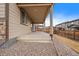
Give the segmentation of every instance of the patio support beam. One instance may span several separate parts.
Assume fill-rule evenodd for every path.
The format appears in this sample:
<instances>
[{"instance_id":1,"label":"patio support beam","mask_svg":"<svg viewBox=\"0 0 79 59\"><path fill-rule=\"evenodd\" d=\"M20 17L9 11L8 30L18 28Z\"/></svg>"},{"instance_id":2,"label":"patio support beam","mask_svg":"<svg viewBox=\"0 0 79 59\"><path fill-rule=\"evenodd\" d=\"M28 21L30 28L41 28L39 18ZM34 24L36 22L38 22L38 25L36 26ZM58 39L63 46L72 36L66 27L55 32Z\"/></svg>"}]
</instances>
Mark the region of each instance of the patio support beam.
<instances>
[{"instance_id":1,"label":"patio support beam","mask_svg":"<svg viewBox=\"0 0 79 59\"><path fill-rule=\"evenodd\" d=\"M45 21L43 24L43 32L45 28Z\"/></svg>"},{"instance_id":2,"label":"patio support beam","mask_svg":"<svg viewBox=\"0 0 79 59\"><path fill-rule=\"evenodd\" d=\"M51 6L50 3L45 3L33 4L26 4L18 3L17 6L20 7L27 7L34 6L32 7L37 6L39 7L40 6Z\"/></svg>"},{"instance_id":3,"label":"patio support beam","mask_svg":"<svg viewBox=\"0 0 79 59\"><path fill-rule=\"evenodd\" d=\"M35 32L35 24L32 24L32 32Z\"/></svg>"},{"instance_id":4,"label":"patio support beam","mask_svg":"<svg viewBox=\"0 0 79 59\"><path fill-rule=\"evenodd\" d=\"M53 34L53 20L52 15L53 17L52 12L52 5L50 8L50 35L52 38Z\"/></svg>"}]
</instances>

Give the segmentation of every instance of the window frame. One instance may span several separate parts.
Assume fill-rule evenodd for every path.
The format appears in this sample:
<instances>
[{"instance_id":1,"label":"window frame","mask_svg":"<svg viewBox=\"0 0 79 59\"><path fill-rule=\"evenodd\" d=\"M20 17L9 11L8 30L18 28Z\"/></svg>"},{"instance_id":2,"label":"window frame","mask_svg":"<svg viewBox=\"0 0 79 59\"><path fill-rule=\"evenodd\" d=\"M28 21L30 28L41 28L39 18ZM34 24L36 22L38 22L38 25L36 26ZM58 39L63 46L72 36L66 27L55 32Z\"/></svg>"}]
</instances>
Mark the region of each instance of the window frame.
<instances>
[{"instance_id":1,"label":"window frame","mask_svg":"<svg viewBox=\"0 0 79 59\"><path fill-rule=\"evenodd\" d=\"M27 18L25 10L21 8L20 11L20 24L28 26L27 25L27 19L26 16Z\"/></svg>"}]
</instances>

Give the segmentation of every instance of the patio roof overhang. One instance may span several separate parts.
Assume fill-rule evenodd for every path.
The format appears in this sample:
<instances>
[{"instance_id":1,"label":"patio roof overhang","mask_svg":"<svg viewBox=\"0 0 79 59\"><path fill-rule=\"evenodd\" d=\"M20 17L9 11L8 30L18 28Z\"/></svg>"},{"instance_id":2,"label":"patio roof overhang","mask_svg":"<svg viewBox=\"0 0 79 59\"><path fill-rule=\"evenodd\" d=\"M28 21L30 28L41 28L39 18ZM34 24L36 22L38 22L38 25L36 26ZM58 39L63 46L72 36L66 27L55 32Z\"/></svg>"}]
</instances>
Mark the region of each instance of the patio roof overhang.
<instances>
[{"instance_id":1,"label":"patio roof overhang","mask_svg":"<svg viewBox=\"0 0 79 59\"><path fill-rule=\"evenodd\" d=\"M27 13L28 16L33 24L40 24L44 23L45 20L47 15L48 15L49 10L50 12L50 8L52 5L52 3L31 3L33 4L29 3L19 3L16 5L20 8L23 8Z\"/></svg>"}]
</instances>

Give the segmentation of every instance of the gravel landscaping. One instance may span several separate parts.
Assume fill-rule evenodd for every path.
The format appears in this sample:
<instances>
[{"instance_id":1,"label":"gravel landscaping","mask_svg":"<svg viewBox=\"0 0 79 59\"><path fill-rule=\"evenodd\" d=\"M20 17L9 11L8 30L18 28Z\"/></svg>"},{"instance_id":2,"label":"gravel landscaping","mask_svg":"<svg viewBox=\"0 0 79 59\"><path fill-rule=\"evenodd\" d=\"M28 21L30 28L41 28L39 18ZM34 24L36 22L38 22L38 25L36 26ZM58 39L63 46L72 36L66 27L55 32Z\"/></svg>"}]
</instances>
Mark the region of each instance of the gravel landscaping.
<instances>
[{"instance_id":1,"label":"gravel landscaping","mask_svg":"<svg viewBox=\"0 0 79 59\"><path fill-rule=\"evenodd\" d=\"M56 51L54 47L52 42L47 43L33 42L28 42L16 41L18 42L9 48L1 49L0 50L0 55L3 56L56 56L56 54L57 56Z\"/></svg>"}]
</instances>

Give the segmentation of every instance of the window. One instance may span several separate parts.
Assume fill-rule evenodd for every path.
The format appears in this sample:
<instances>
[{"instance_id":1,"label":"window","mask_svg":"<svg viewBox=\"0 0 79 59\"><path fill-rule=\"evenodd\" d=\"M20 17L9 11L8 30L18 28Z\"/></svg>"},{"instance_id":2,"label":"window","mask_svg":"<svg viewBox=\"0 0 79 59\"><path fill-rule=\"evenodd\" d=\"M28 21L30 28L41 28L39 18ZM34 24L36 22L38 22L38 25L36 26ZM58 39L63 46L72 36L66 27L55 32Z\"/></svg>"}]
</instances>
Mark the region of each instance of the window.
<instances>
[{"instance_id":1,"label":"window","mask_svg":"<svg viewBox=\"0 0 79 59\"><path fill-rule=\"evenodd\" d=\"M20 9L20 16L21 14L20 19L21 17L20 22L21 24L26 25L27 24L26 19L27 21L26 16L26 14L24 9Z\"/></svg>"}]
</instances>

